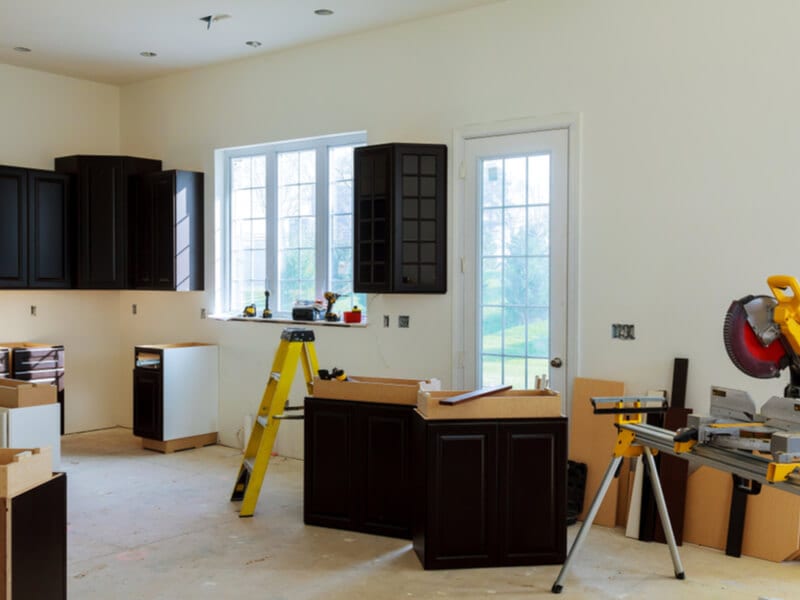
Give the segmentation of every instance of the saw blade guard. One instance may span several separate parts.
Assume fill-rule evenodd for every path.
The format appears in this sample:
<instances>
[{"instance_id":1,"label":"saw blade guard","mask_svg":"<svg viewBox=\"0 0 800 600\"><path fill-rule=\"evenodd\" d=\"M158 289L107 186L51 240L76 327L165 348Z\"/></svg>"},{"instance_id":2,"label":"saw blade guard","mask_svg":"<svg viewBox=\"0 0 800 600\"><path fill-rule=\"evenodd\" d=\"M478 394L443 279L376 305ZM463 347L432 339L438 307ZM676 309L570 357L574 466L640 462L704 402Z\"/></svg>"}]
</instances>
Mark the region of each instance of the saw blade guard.
<instances>
[{"instance_id":1,"label":"saw blade guard","mask_svg":"<svg viewBox=\"0 0 800 600\"><path fill-rule=\"evenodd\" d=\"M780 330L773 319L773 311L778 302L775 298L768 296L748 296L732 302L725 316L723 331L724 344L730 359L739 370L750 376L757 378L778 378L781 371L790 363Z\"/></svg>"}]
</instances>

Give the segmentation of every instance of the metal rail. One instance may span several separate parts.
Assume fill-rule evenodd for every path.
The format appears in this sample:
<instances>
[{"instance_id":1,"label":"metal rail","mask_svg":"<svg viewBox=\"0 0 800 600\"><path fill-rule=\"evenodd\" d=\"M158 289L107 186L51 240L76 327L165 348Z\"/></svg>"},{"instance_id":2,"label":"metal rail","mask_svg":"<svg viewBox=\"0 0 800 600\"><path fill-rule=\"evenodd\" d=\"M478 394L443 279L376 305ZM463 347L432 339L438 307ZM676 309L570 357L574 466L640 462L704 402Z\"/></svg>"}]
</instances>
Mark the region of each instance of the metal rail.
<instances>
[{"instance_id":1,"label":"metal rail","mask_svg":"<svg viewBox=\"0 0 800 600\"><path fill-rule=\"evenodd\" d=\"M736 450L716 448L705 444L696 444L690 452L679 453L675 452L673 439L675 432L670 430L645 424L622 423L617 426L635 434L636 439L635 443L642 446L649 447L674 456L688 460L692 464L700 464L737 475L746 479L787 491L794 494L800 495L800 475L796 474L789 475L789 481L773 483L766 480L767 466L771 461L755 454Z\"/></svg>"}]
</instances>

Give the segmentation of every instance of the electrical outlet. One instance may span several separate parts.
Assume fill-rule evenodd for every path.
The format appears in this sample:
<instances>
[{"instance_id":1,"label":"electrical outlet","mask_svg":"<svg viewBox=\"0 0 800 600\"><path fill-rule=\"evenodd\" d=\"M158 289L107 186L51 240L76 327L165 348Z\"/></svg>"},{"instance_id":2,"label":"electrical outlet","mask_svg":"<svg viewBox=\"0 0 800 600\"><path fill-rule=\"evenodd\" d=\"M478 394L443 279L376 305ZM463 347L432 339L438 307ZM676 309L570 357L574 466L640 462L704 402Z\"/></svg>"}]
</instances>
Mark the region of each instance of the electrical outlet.
<instances>
[{"instance_id":1,"label":"electrical outlet","mask_svg":"<svg viewBox=\"0 0 800 600\"><path fill-rule=\"evenodd\" d=\"M138 308L136 303L132 304L132 314L135 315L138 313Z\"/></svg>"},{"instance_id":2,"label":"electrical outlet","mask_svg":"<svg viewBox=\"0 0 800 600\"><path fill-rule=\"evenodd\" d=\"M388 328L390 325L390 316L388 315L383 315L383 326L384 328Z\"/></svg>"},{"instance_id":3,"label":"electrical outlet","mask_svg":"<svg viewBox=\"0 0 800 600\"><path fill-rule=\"evenodd\" d=\"M398 318L398 327L403 328L408 328L410 325L410 317L407 315L400 315Z\"/></svg>"},{"instance_id":4,"label":"electrical outlet","mask_svg":"<svg viewBox=\"0 0 800 600\"><path fill-rule=\"evenodd\" d=\"M629 324L614 323L612 326L612 339L629 340L635 340L635 329L634 324Z\"/></svg>"},{"instance_id":5,"label":"electrical outlet","mask_svg":"<svg viewBox=\"0 0 800 600\"><path fill-rule=\"evenodd\" d=\"M36 315L37 317L37 306L35 305L31 305L30 308L30 315L35 317Z\"/></svg>"},{"instance_id":6,"label":"electrical outlet","mask_svg":"<svg viewBox=\"0 0 800 600\"><path fill-rule=\"evenodd\" d=\"M201 308L200 311L200 318L202 319L206 319L207 317L207 312L206 308Z\"/></svg>"}]
</instances>

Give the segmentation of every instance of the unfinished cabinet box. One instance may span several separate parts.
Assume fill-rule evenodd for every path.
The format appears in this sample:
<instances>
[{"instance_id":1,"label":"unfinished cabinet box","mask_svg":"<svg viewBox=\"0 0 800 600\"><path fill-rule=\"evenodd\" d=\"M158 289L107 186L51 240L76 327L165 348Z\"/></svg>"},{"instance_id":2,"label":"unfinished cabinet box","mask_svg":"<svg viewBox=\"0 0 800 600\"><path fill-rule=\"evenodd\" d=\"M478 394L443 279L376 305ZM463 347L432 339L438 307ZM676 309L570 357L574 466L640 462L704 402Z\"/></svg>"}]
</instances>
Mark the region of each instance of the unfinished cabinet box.
<instances>
[{"instance_id":1,"label":"unfinished cabinet box","mask_svg":"<svg viewBox=\"0 0 800 600\"><path fill-rule=\"evenodd\" d=\"M354 152L354 291L370 293L446 293L447 148L443 145L394 143L356 148Z\"/></svg>"},{"instance_id":2,"label":"unfinished cabinet box","mask_svg":"<svg viewBox=\"0 0 800 600\"><path fill-rule=\"evenodd\" d=\"M218 350L216 345L197 343L183 343L139 346L135 347L135 366L133 372L133 423L134 435L142 437L142 447L166 452L216 443L218 428Z\"/></svg>"},{"instance_id":3,"label":"unfinished cabinet box","mask_svg":"<svg viewBox=\"0 0 800 600\"><path fill-rule=\"evenodd\" d=\"M40 483L7 497L0 497L0 589L0 600L44 599L51 600L67 600L67 534L66 473L55 473Z\"/></svg>"},{"instance_id":4,"label":"unfinished cabinet box","mask_svg":"<svg viewBox=\"0 0 800 600\"><path fill-rule=\"evenodd\" d=\"M203 241L203 173L173 170L139 175L135 180L136 192L131 201L131 283L133 288L183 291L202 290L204 286Z\"/></svg>"},{"instance_id":5,"label":"unfinished cabinet box","mask_svg":"<svg viewBox=\"0 0 800 600\"><path fill-rule=\"evenodd\" d=\"M425 569L436 569L551 564L563 563L566 555L566 418L515 419L427 420L419 413L414 414L414 464L420 466L415 470L413 547Z\"/></svg>"},{"instance_id":6,"label":"unfinished cabinet box","mask_svg":"<svg viewBox=\"0 0 800 600\"><path fill-rule=\"evenodd\" d=\"M410 539L412 522L411 499L411 422L414 406L337 400L310 397L305 399L304 523L401 538Z\"/></svg>"},{"instance_id":7,"label":"unfinished cabinet box","mask_svg":"<svg viewBox=\"0 0 800 600\"><path fill-rule=\"evenodd\" d=\"M65 385L64 381L65 369L65 346L53 344L28 342L0 342L0 349L8 350L9 374L10 378L38 384L53 384L56 388L56 396L60 407L59 426L60 434L64 435L65 401Z\"/></svg>"},{"instance_id":8,"label":"unfinished cabinet box","mask_svg":"<svg viewBox=\"0 0 800 600\"><path fill-rule=\"evenodd\" d=\"M77 287L91 289L124 289L128 288L129 264L129 203L134 184L132 177L139 174L157 171L161 171L161 161L157 160L123 156L107 156L77 155L55 158L55 171L73 176L75 189L77 213Z\"/></svg>"},{"instance_id":9,"label":"unfinished cabinet box","mask_svg":"<svg viewBox=\"0 0 800 600\"><path fill-rule=\"evenodd\" d=\"M70 288L72 284L72 271L69 178L65 175L43 170L0 166L0 288Z\"/></svg>"}]
</instances>

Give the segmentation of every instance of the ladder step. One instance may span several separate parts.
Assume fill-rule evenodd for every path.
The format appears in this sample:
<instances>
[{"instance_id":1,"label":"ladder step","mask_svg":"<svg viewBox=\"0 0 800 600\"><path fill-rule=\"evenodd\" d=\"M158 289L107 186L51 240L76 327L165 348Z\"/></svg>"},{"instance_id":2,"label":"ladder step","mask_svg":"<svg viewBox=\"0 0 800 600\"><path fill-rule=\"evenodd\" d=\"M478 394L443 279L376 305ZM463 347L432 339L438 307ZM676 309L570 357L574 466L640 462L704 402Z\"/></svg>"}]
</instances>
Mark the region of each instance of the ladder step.
<instances>
[{"instance_id":1,"label":"ladder step","mask_svg":"<svg viewBox=\"0 0 800 600\"><path fill-rule=\"evenodd\" d=\"M283 415L275 415L273 418L277 420L302 420L304 419L304 415L285 415L281 414Z\"/></svg>"}]
</instances>

